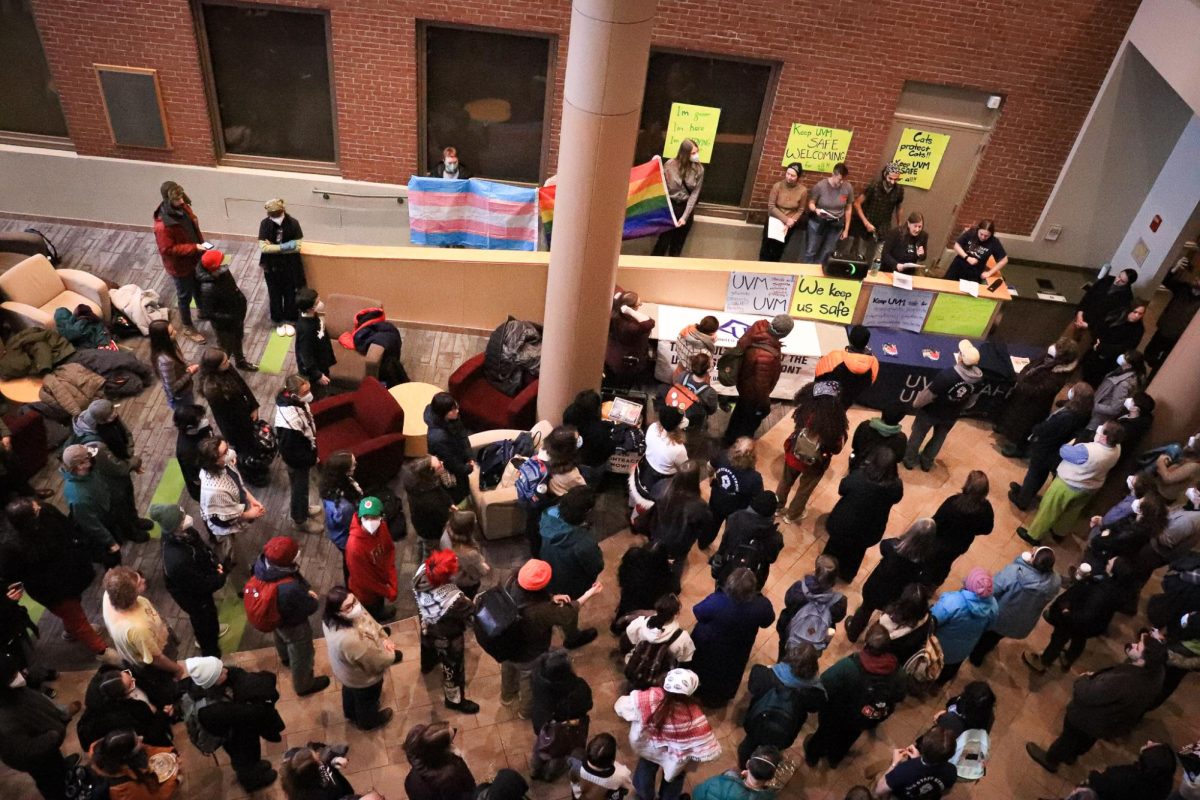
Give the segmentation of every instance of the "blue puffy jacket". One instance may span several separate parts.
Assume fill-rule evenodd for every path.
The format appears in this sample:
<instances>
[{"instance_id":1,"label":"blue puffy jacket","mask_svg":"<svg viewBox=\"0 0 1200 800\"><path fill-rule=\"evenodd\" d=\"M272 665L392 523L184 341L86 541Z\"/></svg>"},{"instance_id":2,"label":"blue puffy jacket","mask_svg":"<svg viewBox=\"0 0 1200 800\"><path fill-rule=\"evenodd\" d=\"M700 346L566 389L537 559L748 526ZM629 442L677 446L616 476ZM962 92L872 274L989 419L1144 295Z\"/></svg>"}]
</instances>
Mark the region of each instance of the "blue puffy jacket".
<instances>
[{"instance_id":1,"label":"blue puffy jacket","mask_svg":"<svg viewBox=\"0 0 1200 800\"><path fill-rule=\"evenodd\" d=\"M991 624L998 614L998 605L993 597L981 598L973 592L965 589L943 594L930 612L937 621L936 634L942 647L946 664L956 664L965 661L978 642L982 634Z\"/></svg>"},{"instance_id":2,"label":"blue puffy jacket","mask_svg":"<svg viewBox=\"0 0 1200 800\"><path fill-rule=\"evenodd\" d=\"M328 537L340 552L344 553L349 535L350 522L356 510L356 505L352 503L343 495L339 495L336 499L323 499L326 532Z\"/></svg>"}]
</instances>

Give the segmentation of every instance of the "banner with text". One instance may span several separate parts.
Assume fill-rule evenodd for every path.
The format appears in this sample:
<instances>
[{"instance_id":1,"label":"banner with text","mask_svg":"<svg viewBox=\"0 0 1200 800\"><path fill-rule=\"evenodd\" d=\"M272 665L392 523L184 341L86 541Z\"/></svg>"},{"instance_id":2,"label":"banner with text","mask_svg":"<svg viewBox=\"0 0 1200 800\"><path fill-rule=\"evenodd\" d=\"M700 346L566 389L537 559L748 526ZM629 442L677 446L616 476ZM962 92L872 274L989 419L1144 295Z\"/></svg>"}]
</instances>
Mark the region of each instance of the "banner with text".
<instances>
[{"instance_id":1,"label":"banner with text","mask_svg":"<svg viewBox=\"0 0 1200 800\"><path fill-rule=\"evenodd\" d=\"M683 139L691 139L696 143L702 164L710 162L717 132L721 109L712 107L679 103L672 103L663 155L668 158L674 158Z\"/></svg>"},{"instance_id":2,"label":"banner with text","mask_svg":"<svg viewBox=\"0 0 1200 800\"><path fill-rule=\"evenodd\" d=\"M889 286L877 285L872 287L869 300L862 324L871 327L879 327L921 332L927 315L934 299L934 292L897 289Z\"/></svg>"},{"instance_id":3,"label":"banner with text","mask_svg":"<svg viewBox=\"0 0 1200 800\"><path fill-rule=\"evenodd\" d=\"M900 184L923 189L930 189L933 182L949 142L950 135L905 128L892 161L900 166L901 171Z\"/></svg>"},{"instance_id":4,"label":"banner with text","mask_svg":"<svg viewBox=\"0 0 1200 800\"><path fill-rule=\"evenodd\" d=\"M795 276L742 272L730 272L724 311L734 313L751 313L772 316L782 313L787 313L794 286Z\"/></svg>"},{"instance_id":5,"label":"banner with text","mask_svg":"<svg viewBox=\"0 0 1200 800\"><path fill-rule=\"evenodd\" d=\"M797 276L795 286L788 313L793 317L845 325L851 322L862 286L860 282L821 276Z\"/></svg>"},{"instance_id":6,"label":"banner with text","mask_svg":"<svg viewBox=\"0 0 1200 800\"><path fill-rule=\"evenodd\" d=\"M793 162L799 162L805 171L830 173L836 163L845 161L853 133L852 131L799 123L792 123L781 165L786 166Z\"/></svg>"}]
</instances>

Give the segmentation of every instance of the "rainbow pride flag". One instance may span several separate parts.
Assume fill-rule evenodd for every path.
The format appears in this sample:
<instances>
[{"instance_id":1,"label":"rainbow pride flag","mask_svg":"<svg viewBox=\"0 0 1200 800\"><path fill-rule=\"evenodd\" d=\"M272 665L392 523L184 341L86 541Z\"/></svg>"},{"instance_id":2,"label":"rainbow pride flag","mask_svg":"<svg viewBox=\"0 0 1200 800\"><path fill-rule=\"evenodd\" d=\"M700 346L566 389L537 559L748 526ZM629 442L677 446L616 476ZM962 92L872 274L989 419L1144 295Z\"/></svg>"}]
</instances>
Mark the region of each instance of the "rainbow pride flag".
<instances>
[{"instance_id":1,"label":"rainbow pride flag","mask_svg":"<svg viewBox=\"0 0 1200 800\"><path fill-rule=\"evenodd\" d=\"M659 234L676 227L676 220L667 193L661 158L655 155L650 161L631 169L627 199L627 204L622 239L632 239ZM552 231L556 185L539 188L539 212L548 242Z\"/></svg>"}]
</instances>

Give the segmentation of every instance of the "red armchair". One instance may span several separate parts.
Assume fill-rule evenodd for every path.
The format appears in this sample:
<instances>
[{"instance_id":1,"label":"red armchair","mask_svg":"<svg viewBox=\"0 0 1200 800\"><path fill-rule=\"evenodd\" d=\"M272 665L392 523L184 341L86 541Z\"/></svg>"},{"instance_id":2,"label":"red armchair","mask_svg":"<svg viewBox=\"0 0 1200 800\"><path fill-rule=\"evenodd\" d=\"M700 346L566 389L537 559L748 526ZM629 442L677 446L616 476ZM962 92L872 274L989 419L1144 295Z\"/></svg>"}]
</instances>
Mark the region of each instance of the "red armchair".
<instances>
[{"instance_id":1,"label":"red armchair","mask_svg":"<svg viewBox=\"0 0 1200 800\"><path fill-rule=\"evenodd\" d=\"M355 455L358 465L357 474L370 477L373 483L389 480L397 474L403 463L405 438L403 433L404 411L379 380L367 377L356 391L331 397L314 403L311 408L316 427L318 461L323 462L335 451L346 449Z\"/></svg>"},{"instance_id":2,"label":"red armchair","mask_svg":"<svg viewBox=\"0 0 1200 800\"><path fill-rule=\"evenodd\" d=\"M484 377L483 366L485 357L482 353L473 357L460 366L449 378L449 392L458 402L462 419L467 427L473 430L509 429L528 430L532 428L535 421L538 380L534 379L514 397L509 397L492 386Z\"/></svg>"}]
</instances>

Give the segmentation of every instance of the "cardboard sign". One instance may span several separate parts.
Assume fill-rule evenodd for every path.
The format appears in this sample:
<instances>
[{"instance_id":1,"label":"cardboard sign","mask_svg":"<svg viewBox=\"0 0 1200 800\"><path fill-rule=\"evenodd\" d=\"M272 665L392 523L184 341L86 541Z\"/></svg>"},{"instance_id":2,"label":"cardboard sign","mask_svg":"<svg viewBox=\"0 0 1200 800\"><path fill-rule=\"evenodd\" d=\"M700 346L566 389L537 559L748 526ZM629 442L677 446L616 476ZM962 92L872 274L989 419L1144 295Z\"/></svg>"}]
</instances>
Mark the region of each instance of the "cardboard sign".
<instances>
[{"instance_id":1,"label":"cardboard sign","mask_svg":"<svg viewBox=\"0 0 1200 800\"><path fill-rule=\"evenodd\" d=\"M845 161L853 134L852 131L799 123L792 123L781 164L786 167L790 163L799 162L805 171L831 173L835 164Z\"/></svg>"},{"instance_id":2,"label":"cardboard sign","mask_svg":"<svg viewBox=\"0 0 1200 800\"><path fill-rule=\"evenodd\" d=\"M866 326L899 329L921 333L927 315L934 300L934 293L925 291L910 291L887 286L873 286L862 324Z\"/></svg>"},{"instance_id":3,"label":"cardboard sign","mask_svg":"<svg viewBox=\"0 0 1200 800\"><path fill-rule=\"evenodd\" d=\"M901 169L900 184L923 189L930 189L933 182L950 139L950 135L905 128L898 144L893 160Z\"/></svg>"},{"instance_id":4,"label":"cardboard sign","mask_svg":"<svg viewBox=\"0 0 1200 800\"><path fill-rule=\"evenodd\" d=\"M684 139L691 139L696 143L702 164L710 162L717 132L719 119L721 112L719 108L679 103L672 103L671 111L663 153L666 158L676 157L680 145Z\"/></svg>"},{"instance_id":5,"label":"cardboard sign","mask_svg":"<svg viewBox=\"0 0 1200 800\"><path fill-rule=\"evenodd\" d=\"M985 334L997 301L943 293L937 295L926 321L924 332L976 338L982 338Z\"/></svg>"},{"instance_id":6,"label":"cardboard sign","mask_svg":"<svg viewBox=\"0 0 1200 800\"><path fill-rule=\"evenodd\" d=\"M731 272L728 283L725 305L725 311L732 313L749 313L770 316L787 312L794 287L795 276L741 272Z\"/></svg>"},{"instance_id":7,"label":"cardboard sign","mask_svg":"<svg viewBox=\"0 0 1200 800\"><path fill-rule=\"evenodd\" d=\"M797 276L790 307L788 313L793 317L845 325L851 322L861 289L861 282L820 276Z\"/></svg>"}]
</instances>

